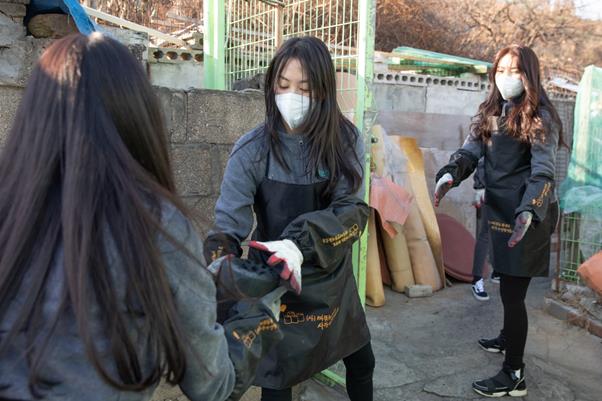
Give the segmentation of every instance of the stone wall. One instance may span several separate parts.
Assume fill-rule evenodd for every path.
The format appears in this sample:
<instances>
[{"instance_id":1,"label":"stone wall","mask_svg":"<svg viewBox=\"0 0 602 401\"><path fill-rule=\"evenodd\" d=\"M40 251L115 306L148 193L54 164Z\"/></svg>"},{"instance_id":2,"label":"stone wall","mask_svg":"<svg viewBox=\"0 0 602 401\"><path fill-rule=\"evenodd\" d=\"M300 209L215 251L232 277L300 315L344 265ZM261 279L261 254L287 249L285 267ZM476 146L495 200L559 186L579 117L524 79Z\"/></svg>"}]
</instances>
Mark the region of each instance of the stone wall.
<instances>
[{"instance_id":1,"label":"stone wall","mask_svg":"<svg viewBox=\"0 0 602 401\"><path fill-rule=\"evenodd\" d=\"M164 88L156 88L165 114L171 147L171 153L178 189L188 204L198 211L203 220L208 221L213 220L213 209L219 193L225 165L234 142L243 134L262 122L265 114L263 96L256 92L233 92L202 90L180 91Z\"/></svg>"},{"instance_id":2,"label":"stone wall","mask_svg":"<svg viewBox=\"0 0 602 401\"><path fill-rule=\"evenodd\" d=\"M212 222L214 205L218 195L225 165L230 151L235 141L243 134L263 121L264 117L263 95L258 92L229 92L188 89L196 87L202 74L199 61L201 52L195 50L172 58L167 52L162 61L157 61L157 49L151 49L152 57L148 60L148 36L130 31L105 27L105 31L126 45L139 60L149 66L148 70L153 84L168 84L177 76L182 82L174 90L174 84L169 88L154 86L163 109L169 136L170 149L178 190L188 205L198 212L203 230ZM52 39L39 39L26 35L23 18L28 0L0 0L0 148L5 141L28 79L37 60L44 50L52 43ZM188 75L181 75L183 66L190 70Z\"/></svg>"},{"instance_id":3,"label":"stone wall","mask_svg":"<svg viewBox=\"0 0 602 401\"><path fill-rule=\"evenodd\" d=\"M212 221L214 204L218 196L224 169L230 151L235 141L243 134L263 121L264 117L263 97L260 93L230 92L203 90L181 91L164 88L155 88L164 111L169 138L172 161L179 193L184 197L185 201L197 211L204 222ZM4 141L11 125L24 88L0 86L0 147Z\"/></svg>"}]
</instances>

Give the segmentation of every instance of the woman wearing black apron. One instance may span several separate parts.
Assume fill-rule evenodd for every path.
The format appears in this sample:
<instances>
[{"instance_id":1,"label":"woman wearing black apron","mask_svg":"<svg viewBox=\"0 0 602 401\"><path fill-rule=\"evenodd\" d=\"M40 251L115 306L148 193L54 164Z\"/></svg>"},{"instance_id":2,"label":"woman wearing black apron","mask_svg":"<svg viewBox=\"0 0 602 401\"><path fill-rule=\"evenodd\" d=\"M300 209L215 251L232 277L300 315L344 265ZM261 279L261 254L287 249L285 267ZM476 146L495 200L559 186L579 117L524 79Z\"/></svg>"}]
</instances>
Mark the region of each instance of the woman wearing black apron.
<instances>
[{"instance_id":1,"label":"woman wearing black apron","mask_svg":"<svg viewBox=\"0 0 602 401\"><path fill-rule=\"evenodd\" d=\"M527 391L524 375L523 355L527 337L528 323L525 300L531 277L548 276L551 235L557 223L558 209L554 186L556 152L561 140L561 123L557 113L541 85L539 60L529 47L513 45L498 51L489 80L494 83L486 101L481 104L473 121L471 133L460 150L452 155L450 162L438 172L435 199L436 207L448 189L458 185L472 173L480 157L484 156L486 185L485 210L490 230L491 258L494 270L501 275L500 292L504 309L503 329L497 338L479 341L480 346L490 352L506 352L502 370L493 377L473 383L472 387L479 394L490 397L526 395Z\"/></svg>"},{"instance_id":2,"label":"woman wearing black apron","mask_svg":"<svg viewBox=\"0 0 602 401\"><path fill-rule=\"evenodd\" d=\"M265 80L266 122L242 137L234 147L227 165L215 211L215 225L205 243L205 257L210 260L225 254L241 255L241 243L253 229L253 211L257 222L250 246L249 258L274 266L292 290L282 298L280 325L285 338L260 364L254 384L262 387L262 400L292 400L291 387L343 359L347 369L347 390L352 401L372 401L372 377L374 362L369 332L353 275L351 255L352 244L358 239L365 226L369 210L363 200L363 140L355 128L342 114L337 104L335 71L327 47L315 37L292 38L281 46L271 62Z\"/></svg>"}]
</instances>

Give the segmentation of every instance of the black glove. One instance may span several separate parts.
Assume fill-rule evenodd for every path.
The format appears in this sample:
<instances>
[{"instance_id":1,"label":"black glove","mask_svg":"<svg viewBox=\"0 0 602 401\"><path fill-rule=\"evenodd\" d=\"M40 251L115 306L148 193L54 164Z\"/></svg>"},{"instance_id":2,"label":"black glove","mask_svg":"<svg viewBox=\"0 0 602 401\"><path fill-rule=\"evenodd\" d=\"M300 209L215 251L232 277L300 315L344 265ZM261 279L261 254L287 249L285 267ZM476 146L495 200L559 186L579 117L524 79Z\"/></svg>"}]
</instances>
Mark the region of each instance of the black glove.
<instances>
[{"instance_id":1,"label":"black glove","mask_svg":"<svg viewBox=\"0 0 602 401\"><path fill-rule=\"evenodd\" d=\"M206 262L209 263L223 256L231 254L239 258L242 254L242 249L238 240L227 234L212 234L206 238L203 244L203 252Z\"/></svg>"},{"instance_id":2,"label":"black glove","mask_svg":"<svg viewBox=\"0 0 602 401\"><path fill-rule=\"evenodd\" d=\"M258 363L283 337L277 322L280 310L280 299L287 289L283 287L279 287L258 300L244 300L237 303L230 311L230 316L223 325L228 344L230 358L234 366L236 377L234 389L228 400L239 400L249 387L254 379Z\"/></svg>"},{"instance_id":3,"label":"black glove","mask_svg":"<svg viewBox=\"0 0 602 401\"><path fill-rule=\"evenodd\" d=\"M208 266L208 270L214 275L216 282L218 307L217 314L217 320L221 323L225 321L232 306L238 301L246 299L256 299L264 296L277 288L281 281L278 270L264 264L260 264L246 259L241 259L231 255L227 255L215 260Z\"/></svg>"},{"instance_id":4,"label":"black glove","mask_svg":"<svg viewBox=\"0 0 602 401\"><path fill-rule=\"evenodd\" d=\"M449 163L440 169L436 175L435 179L437 183L446 174L450 174L453 179L452 187L458 186L465 179L469 177L477 166L478 160L473 154L463 149L460 149L451 155Z\"/></svg>"}]
</instances>

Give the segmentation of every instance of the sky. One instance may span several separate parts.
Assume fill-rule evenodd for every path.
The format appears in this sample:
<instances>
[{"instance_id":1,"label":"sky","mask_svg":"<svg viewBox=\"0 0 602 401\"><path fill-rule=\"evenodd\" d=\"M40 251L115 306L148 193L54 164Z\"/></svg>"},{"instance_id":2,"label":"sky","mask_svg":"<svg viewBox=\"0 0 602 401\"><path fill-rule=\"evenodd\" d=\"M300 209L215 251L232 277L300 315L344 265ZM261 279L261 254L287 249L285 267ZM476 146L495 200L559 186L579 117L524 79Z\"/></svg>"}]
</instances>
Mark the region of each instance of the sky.
<instances>
[{"instance_id":1,"label":"sky","mask_svg":"<svg viewBox=\"0 0 602 401\"><path fill-rule=\"evenodd\" d=\"M576 0L575 3L577 6L577 15L583 18L592 19L602 20L602 0Z\"/></svg>"}]
</instances>

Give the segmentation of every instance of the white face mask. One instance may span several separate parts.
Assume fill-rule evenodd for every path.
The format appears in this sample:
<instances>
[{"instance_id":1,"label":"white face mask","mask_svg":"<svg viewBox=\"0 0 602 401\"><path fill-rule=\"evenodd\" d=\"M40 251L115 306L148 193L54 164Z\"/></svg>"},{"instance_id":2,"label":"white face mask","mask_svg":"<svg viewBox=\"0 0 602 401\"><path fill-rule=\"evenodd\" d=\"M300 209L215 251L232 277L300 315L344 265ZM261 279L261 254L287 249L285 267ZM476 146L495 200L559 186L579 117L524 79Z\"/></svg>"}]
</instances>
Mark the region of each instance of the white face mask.
<instances>
[{"instance_id":1,"label":"white face mask","mask_svg":"<svg viewBox=\"0 0 602 401\"><path fill-rule=\"evenodd\" d=\"M278 94L275 97L276 104L283 118L291 129L295 129L303 123L309 111L310 105L310 98L302 95L290 92L292 93Z\"/></svg>"},{"instance_id":2,"label":"white face mask","mask_svg":"<svg viewBox=\"0 0 602 401\"><path fill-rule=\"evenodd\" d=\"M500 75L496 75L495 80L496 85L500 93L504 100L512 99L522 94L525 88L521 79L503 74L498 74Z\"/></svg>"}]
</instances>

